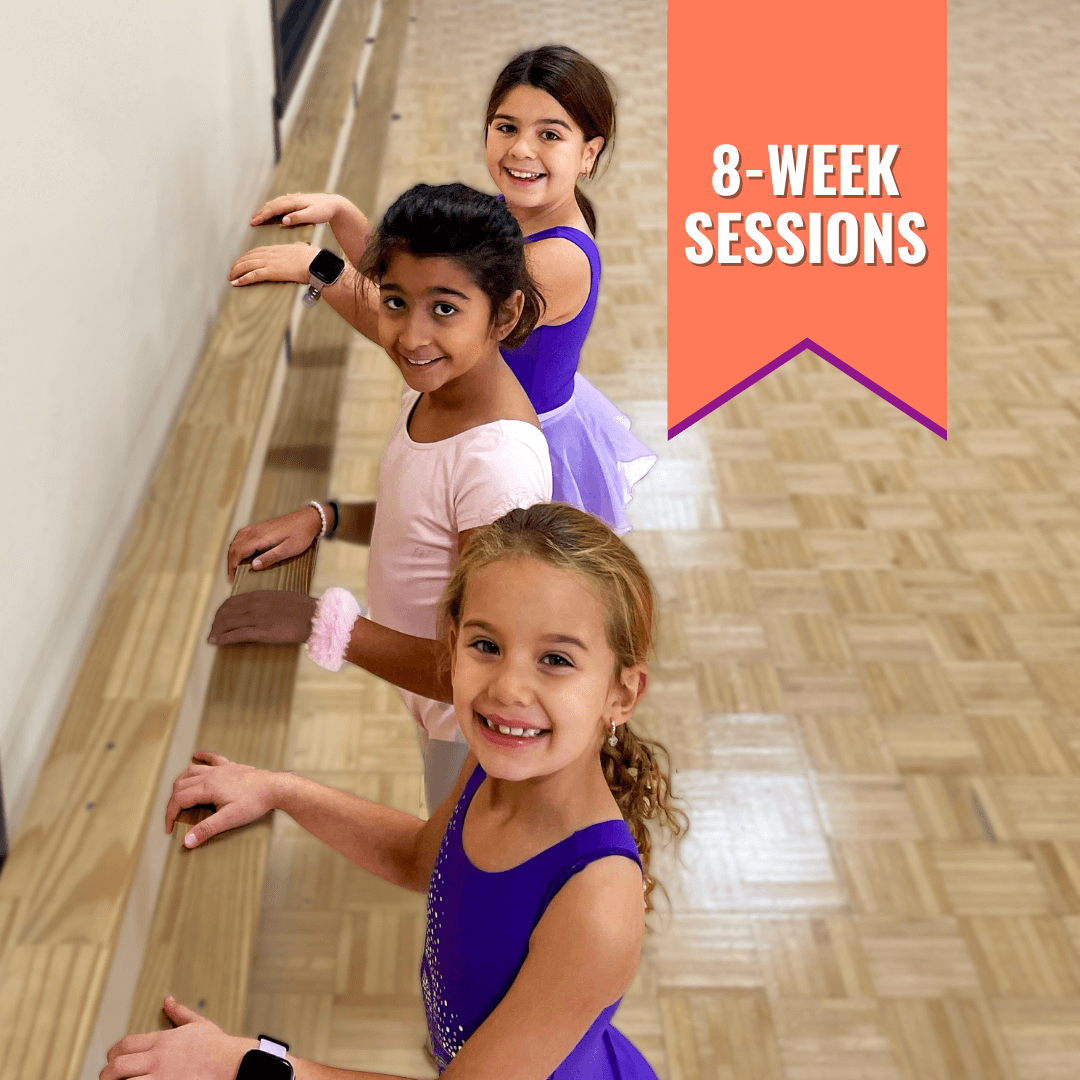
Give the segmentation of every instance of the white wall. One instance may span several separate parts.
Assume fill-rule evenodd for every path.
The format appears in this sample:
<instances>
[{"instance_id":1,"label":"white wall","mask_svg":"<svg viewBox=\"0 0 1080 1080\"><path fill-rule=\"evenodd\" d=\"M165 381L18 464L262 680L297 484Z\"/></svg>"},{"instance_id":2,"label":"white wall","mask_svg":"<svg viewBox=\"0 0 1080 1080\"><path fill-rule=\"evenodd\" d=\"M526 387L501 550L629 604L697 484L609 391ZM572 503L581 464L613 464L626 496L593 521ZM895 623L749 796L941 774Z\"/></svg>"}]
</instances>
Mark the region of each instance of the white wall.
<instances>
[{"instance_id":1,"label":"white wall","mask_svg":"<svg viewBox=\"0 0 1080 1080\"><path fill-rule=\"evenodd\" d=\"M227 268L243 242L246 225L273 167L273 60L269 5L263 0L217 0L213 3L132 3L128 0L50 0L6 5L0 48L0 200L8 237L0 266L0 763L9 828L17 826L52 737L119 548L159 457L223 293Z\"/></svg>"}]
</instances>

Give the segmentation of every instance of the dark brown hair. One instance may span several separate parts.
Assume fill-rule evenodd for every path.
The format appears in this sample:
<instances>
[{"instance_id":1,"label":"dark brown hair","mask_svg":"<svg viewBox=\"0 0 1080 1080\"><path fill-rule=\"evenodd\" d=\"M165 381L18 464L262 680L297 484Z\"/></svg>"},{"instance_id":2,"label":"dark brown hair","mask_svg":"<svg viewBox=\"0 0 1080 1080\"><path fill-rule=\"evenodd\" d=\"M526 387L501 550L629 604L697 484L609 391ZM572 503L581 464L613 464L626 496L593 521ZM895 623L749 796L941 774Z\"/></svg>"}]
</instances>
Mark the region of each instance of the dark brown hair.
<instances>
[{"instance_id":1,"label":"dark brown hair","mask_svg":"<svg viewBox=\"0 0 1080 1080\"><path fill-rule=\"evenodd\" d=\"M524 251L524 242L520 227L502 200L459 183L437 186L418 184L406 191L389 207L367 246L358 269L367 278L377 283L385 276L392 256L404 250L418 257L444 257L456 261L490 301L493 323L502 305L519 289L524 295L523 310L515 326L499 345L510 350L522 345L536 325L545 303L528 271Z\"/></svg>"},{"instance_id":2,"label":"dark brown hair","mask_svg":"<svg viewBox=\"0 0 1080 1080\"><path fill-rule=\"evenodd\" d=\"M485 136L499 106L510 91L521 85L528 85L543 91L555 99L581 129L586 143L599 135L604 138L604 144L593 163L589 176L596 176L601 156L612 146L616 129L615 90L610 78L587 58L569 47L560 45L547 45L539 48L525 51L512 58L498 76L489 96L485 124ZM596 217L591 202L575 185L576 201L592 233L596 234Z\"/></svg>"},{"instance_id":3,"label":"dark brown hair","mask_svg":"<svg viewBox=\"0 0 1080 1080\"><path fill-rule=\"evenodd\" d=\"M604 609L608 644L615 657L615 674L647 660L654 634L655 600L651 582L636 555L603 521L574 507L553 502L511 511L493 523L475 530L442 597L440 612L444 631L449 638L460 625L466 589L477 572L497 561L519 558L532 558L582 577ZM688 827L685 814L673 805L668 754L662 745L634 731L628 721L616 728L617 743L612 748L605 737L599 753L606 781L629 827L642 861L646 910L652 910L650 896L657 883L650 873L651 836L648 822L655 821L675 838Z\"/></svg>"}]
</instances>

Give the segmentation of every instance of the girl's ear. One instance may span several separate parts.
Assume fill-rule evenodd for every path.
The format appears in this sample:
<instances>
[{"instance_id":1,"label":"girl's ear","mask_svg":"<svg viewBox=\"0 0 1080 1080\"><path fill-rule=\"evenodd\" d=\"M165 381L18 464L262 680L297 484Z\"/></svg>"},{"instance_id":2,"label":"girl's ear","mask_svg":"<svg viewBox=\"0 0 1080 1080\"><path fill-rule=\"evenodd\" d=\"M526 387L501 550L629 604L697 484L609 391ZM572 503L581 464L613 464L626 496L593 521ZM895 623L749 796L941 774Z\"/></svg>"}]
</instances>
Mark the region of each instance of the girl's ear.
<instances>
[{"instance_id":1,"label":"girl's ear","mask_svg":"<svg viewBox=\"0 0 1080 1080\"><path fill-rule=\"evenodd\" d=\"M648 681L648 666L643 663L622 670L619 674L609 696L608 710L605 716L605 724L609 724L613 721L617 726L627 722L644 692Z\"/></svg>"},{"instance_id":2,"label":"girl's ear","mask_svg":"<svg viewBox=\"0 0 1080 1080\"><path fill-rule=\"evenodd\" d=\"M591 171L605 144L605 139L598 135L583 144L582 159L581 161L580 172L582 176L587 176Z\"/></svg>"},{"instance_id":3,"label":"girl's ear","mask_svg":"<svg viewBox=\"0 0 1080 1080\"><path fill-rule=\"evenodd\" d=\"M495 317L494 326L497 341L501 341L512 332L522 313L524 305L524 294L522 290L515 290L500 307Z\"/></svg>"}]
</instances>

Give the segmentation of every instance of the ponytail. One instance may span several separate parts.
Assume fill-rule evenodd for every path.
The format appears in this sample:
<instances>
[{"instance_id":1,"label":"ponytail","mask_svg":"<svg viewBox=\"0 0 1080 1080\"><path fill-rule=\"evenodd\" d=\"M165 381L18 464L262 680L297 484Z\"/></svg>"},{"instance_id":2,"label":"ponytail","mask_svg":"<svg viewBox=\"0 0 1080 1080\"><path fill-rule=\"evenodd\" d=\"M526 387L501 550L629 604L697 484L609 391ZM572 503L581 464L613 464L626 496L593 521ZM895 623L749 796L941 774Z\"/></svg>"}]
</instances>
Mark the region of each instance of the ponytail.
<instances>
[{"instance_id":1,"label":"ponytail","mask_svg":"<svg viewBox=\"0 0 1080 1080\"><path fill-rule=\"evenodd\" d=\"M647 912L652 910L651 895L658 883L650 872L651 838L648 823L655 820L675 840L688 827L685 812L673 805L670 783L670 764L668 752L662 745L634 732L628 722L616 728L616 744L612 747L605 737L601 749L601 762L606 780L635 841L642 862L644 897Z\"/></svg>"},{"instance_id":2,"label":"ponytail","mask_svg":"<svg viewBox=\"0 0 1080 1080\"><path fill-rule=\"evenodd\" d=\"M580 187L575 186L574 193L577 204L588 226L590 233L595 237L597 232L596 215L591 202L580 189Z\"/></svg>"}]
</instances>

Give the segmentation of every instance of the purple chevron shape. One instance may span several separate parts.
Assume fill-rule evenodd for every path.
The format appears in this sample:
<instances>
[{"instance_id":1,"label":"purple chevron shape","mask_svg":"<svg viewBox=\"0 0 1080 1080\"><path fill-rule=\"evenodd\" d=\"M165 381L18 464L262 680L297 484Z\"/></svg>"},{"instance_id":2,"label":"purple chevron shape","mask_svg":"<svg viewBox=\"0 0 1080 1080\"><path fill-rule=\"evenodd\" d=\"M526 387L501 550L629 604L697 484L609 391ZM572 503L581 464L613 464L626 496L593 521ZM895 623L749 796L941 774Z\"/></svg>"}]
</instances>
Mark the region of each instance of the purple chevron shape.
<instances>
[{"instance_id":1,"label":"purple chevron shape","mask_svg":"<svg viewBox=\"0 0 1080 1080\"><path fill-rule=\"evenodd\" d=\"M809 350L870 390L942 438L947 440L947 430L812 340L807 337L759 369L727 391L670 428L668 434L669 441L692 425L804 351Z\"/></svg>"}]
</instances>

